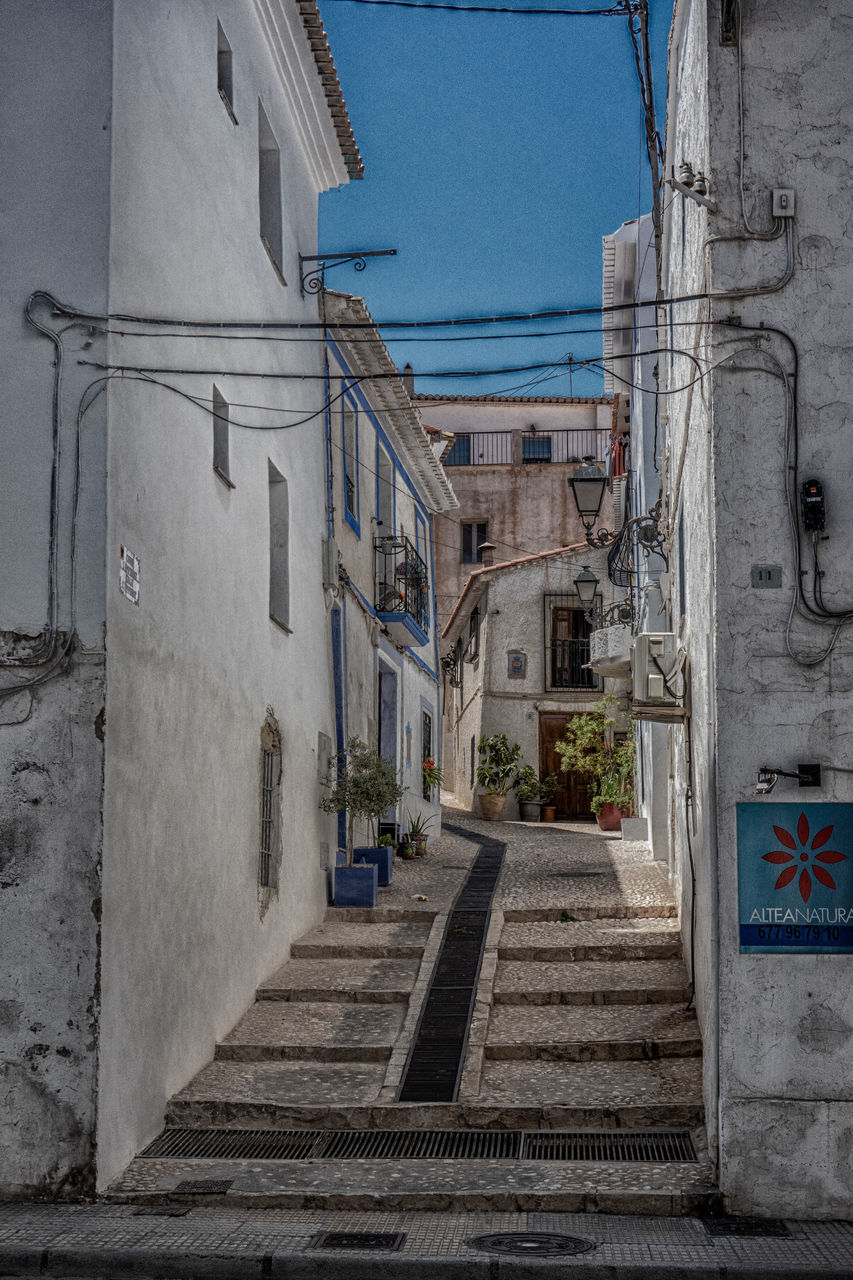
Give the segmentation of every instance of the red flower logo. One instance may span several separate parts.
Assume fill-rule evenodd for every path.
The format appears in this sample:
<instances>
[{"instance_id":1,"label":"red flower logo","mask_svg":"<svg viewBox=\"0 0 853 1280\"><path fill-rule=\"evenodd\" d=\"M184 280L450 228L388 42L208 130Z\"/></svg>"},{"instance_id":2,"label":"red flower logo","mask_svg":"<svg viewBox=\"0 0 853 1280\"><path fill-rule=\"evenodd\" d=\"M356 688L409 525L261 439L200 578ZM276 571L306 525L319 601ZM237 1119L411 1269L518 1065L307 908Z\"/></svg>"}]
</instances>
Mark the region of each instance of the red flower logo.
<instances>
[{"instance_id":1,"label":"red flower logo","mask_svg":"<svg viewBox=\"0 0 853 1280\"><path fill-rule=\"evenodd\" d=\"M848 859L846 854L824 848L832 834L834 827L828 826L819 831L809 845L810 828L805 814L801 813L797 823L796 838L783 828L774 825L773 829L778 841L786 847L763 854L763 860L779 865L789 863L795 864L784 868L774 886L777 891L790 884L797 875L797 862L807 865L801 866L798 884L798 888L804 903L808 902L812 889L812 874L821 885L834 890L838 887L832 877L822 864L836 864Z\"/></svg>"}]
</instances>

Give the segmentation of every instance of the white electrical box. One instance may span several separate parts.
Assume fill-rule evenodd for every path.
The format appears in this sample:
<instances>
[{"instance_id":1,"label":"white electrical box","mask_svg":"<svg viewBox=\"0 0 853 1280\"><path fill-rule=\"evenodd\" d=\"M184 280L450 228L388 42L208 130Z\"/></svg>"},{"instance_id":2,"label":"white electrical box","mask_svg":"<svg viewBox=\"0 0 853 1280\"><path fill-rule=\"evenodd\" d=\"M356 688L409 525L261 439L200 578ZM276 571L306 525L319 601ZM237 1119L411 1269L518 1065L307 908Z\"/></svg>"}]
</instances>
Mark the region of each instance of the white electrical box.
<instances>
[{"instance_id":1,"label":"white electrical box","mask_svg":"<svg viewBox=\"0 0 853 1280\"><path fill-rule=\"evenodd\" d=\"M772 189L772 213L775 218L792 218L795 214L795 189Z\"/></svg>"},{"instance_id":2,"label":"white electrical box","mask_svg":"<svg viewBox=\"0 0 853 1280\"><path fill-rule=\"evenodd\" d=\"M632 657L633 707L682 707L684 702L683 692L684 682L676 636L672 633L641 633L635 637Z\"/></svg>"},{"instance_id":3,"label":"white electrical box","mask_svg":"<svg viewBox=\"0 0 853 1280\"><path fill-rule=\"evenodd\" d=\"M323 582L324 588L336 588L338 584L338 553L336 541L332 538L322 540L322 562Z\"/></svg>"}]
</instances>

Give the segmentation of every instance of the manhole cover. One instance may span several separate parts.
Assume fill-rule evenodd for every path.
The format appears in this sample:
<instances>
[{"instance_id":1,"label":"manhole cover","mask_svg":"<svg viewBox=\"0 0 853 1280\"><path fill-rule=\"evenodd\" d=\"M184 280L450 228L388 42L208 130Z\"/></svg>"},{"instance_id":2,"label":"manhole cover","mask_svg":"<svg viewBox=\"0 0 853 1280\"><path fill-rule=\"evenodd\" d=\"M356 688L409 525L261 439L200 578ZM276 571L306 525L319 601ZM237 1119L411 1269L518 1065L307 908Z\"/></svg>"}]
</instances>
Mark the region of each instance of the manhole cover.
<instances>
[{"instance_id":1,"label":"manhole cover","mask_svg":"<svg viewBox=\"0 0 853 1280\"><path fill-rule=\"evenodd\" d=\"M407 1237L404 1233L355 1232L322 1232L312 1238L308 1247L314 1249L326 1249L372 1251L398 1251Z\"/></svg>"},{"instance_id":2,"label":"manhole cover","mask_svg":"<svg viewBox=\"0 0 853 1280\"><path fill-rule=\"evenodd\" d=\"M498 1233L479 1236L466 1241L469 1247L483 1251L501 1254L540 1256L572 1255L587 1252L595 1248L595 1243L580 1238L554 1233L520 1233Z\"/></svg>"}]
</instances>

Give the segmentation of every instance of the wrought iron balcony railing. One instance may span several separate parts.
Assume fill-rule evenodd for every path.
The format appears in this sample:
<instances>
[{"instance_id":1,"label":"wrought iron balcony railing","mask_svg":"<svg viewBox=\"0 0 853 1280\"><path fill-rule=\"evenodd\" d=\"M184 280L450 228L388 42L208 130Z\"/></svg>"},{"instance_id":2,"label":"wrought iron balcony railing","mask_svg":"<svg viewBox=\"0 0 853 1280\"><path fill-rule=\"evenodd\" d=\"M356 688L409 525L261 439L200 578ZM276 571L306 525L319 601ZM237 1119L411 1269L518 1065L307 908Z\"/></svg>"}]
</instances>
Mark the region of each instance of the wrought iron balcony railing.
<instances>
[{"instance_id":1,"label":"wrought iron balcony railing","mask_svg":"<svg viewBox=\"0 0 853 1280\"><path fill-rule=\"evenodd\" d=\"M428 642L429 618L429 588L426 564L406 536L387 536L375 539L375 606L378 618L384 624L395 641L411 647L420 647Z\"/></svg>"}]
</instances>

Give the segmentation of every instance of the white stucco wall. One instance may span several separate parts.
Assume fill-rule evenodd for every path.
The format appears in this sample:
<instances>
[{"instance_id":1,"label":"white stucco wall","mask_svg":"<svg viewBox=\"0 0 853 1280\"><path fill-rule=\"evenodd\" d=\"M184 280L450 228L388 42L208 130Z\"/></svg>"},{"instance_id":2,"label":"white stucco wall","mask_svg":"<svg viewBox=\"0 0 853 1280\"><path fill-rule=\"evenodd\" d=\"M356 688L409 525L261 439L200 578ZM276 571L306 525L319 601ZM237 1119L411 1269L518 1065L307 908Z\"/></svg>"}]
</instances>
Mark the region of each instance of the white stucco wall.
<instances>
[{"instance_id":1,"label":"white stucco wall","mask_svg":"<svg viewBox=\"0 0 853 1280\"><path fill-rule=\"evenodd\" d=\"M89 479L81 498L77 529L76 629L88 655L78 654L70 671L18 695L0 700L0 952L3 991L0 1003L0 1188L3 1194L84 1195L92 1191L99 998L99 965L103 709L105 413L102 401L87 417L83 460ZM4 387L0 453L4 494L0 509L0 651L5 659L31 655L47 620L55 344L25 322L26 298L39 287L101 312L107 302L111 142L112 40L111 2L92 0L84 15L46 0L27 0L0 8L0 45L4 99L0 136L5 194L0 234L4 284L0 318L0 352ZM71 538L76 410L84 380L75 366L89 335L73 328L63 333L63 383L59 397L61 460L56 518L57 654L61 654L71 621ZM41 673L45 667L2 668L3 689ZM68 324L39 302L33 315L55 334ZM96 337L85 356L102 360L106 343Z\"/></svg>"},{"instance_id":2,"label":"white stucco wall","mask_svg":"<svg viewBox=\"0 0 853 1280\"><path fill-rule=\"evenodd\" d=\"M0 1012L3 1073L3 1187L12 1192L87 1193L96 1178L102 1188L160 1127L166 1099L192 1076L251 1002L257 982L287 957L290 942L323 914L333 820L319 811L318 734L334 735L329 629L320 552L326 527L322 344L201 340L193 326L152 328L123 319L112 328L97 321L67 329L61 401L62 460L57 549L60 630L70 626L70 549L75 420L82 393L104 370L80 362L145 367L169 387L114 380L83 419L76 561L76 647L64 674L37 687L31 715L24 695L2 702L3 714L24 724L0 728L6 893L3 950L13 977ZM59 6L37 2L2 6L3 51L10 93L2 145L12 191L4 224L8 288L1 314L9 415L1 577L3 652L21 652L45 623L51 453L52 346L22 320L27 295L41 287L88 314L196 320L318 320L316 300L299 297L298 254L316 251L317 193L346 177L333 125L296 4L86 0ZM282 844L277 891L258 903L260 733L270 708L283 733ZM257 100L261 98L282 155L284 286L259 239ZM269 461L289 483L290 629L270 621ZM230 488L213 472L212 384L231 403ZM217 93L217 19L233 47L235 124ZM123 544L141 561L139 605L119 592L119 551ZM68 322L45 307L38 314L52 330ZM297 373L317 376L294 382L260 375Z\"/></svg>"},{"instance_id":3,"label":"white stucco wall","mask_svg":"<svg viewBox=\"0 0 853 1280\"><path fill-rule=\"evenodd\" d=\"M709 378L704 395L676 397L670 407L670 492L675 491L682 440L690 424L681 487L685 513L686 639L690 649L696 806L697 998L705 1041L706 1105L719 1142L720 1182L731 1209L809 1217L850 1217L849 1136L853 1119L849 1072L853 1015L846 955L741 955L738 934L736 803L755 800L756 771L765 762L795 769L800 760L851 768L849 721L853 666L850 638L843 630L831 658L812 667L797 665L786 652L785 629L795 577L785 505L784 393L774 365L755 351L767 351L791 370L791 348L783 336L759 337L751 330L699 338L698 349L716 360L733 349L731 339L745 338L744 355ZM853 397L849 361L837 343L847 326L853 258L848 237L851 103L846 89L851 23L827 2L809 8L786 2L744 6L741 39L744 81L745 191L748 211L757 227L770 226L769 190L783 186L796 190L792 277L780 290L712 304L714 317L737 313L746 325L775 327L790 335L799 348L800 480L813 473L824 481L828 501L828 542L821 544L825 598L836 608L851 600L851 539L841 478L850 474L845 427ZM668 155L676 164L684 157L708 174L720 212L712 217L688 201L674 200L668 230L666 292L687 293L702 283L702 241L707 235L742 230L738 178L737 50L719 44L719 4L695 0L676 7L676 79L670 102ZM713 245L708 283L717 292L779 281L786 271L785 237L773 241ZM781 779L771 802L850 801L848 775L825 771L821 790L805 792ZM795 650L815 655L829 638L827 629L797 622L791 640ZM781 564L782 590L756 590L750 584L750 565ZM676 794L686 785L684 753L674 731ZM682 821L676 821L676 855L682 870L687 864ZM670 386L685 380L686 360L669 366ZM689 908L687 875L683 906Z\"/></svg>"}]
</instances>

